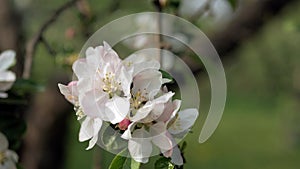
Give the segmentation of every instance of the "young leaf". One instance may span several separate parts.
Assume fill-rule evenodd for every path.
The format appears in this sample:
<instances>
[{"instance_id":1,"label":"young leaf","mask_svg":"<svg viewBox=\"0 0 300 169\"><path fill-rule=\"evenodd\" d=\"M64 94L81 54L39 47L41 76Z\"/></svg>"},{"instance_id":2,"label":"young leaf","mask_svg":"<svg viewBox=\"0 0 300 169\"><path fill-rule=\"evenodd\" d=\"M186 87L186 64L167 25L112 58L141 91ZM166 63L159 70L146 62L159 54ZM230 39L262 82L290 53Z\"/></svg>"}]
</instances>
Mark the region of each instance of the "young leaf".
<instances>
[{"instance_id":1,"label":"young leaf","mask_svg":"<svg viewBox=\"0 0 300 169\"><path fill-rule=\"evenodd\" d=\"M167 79L172 80L168 83L174 83L174 80L172 76L167 72L161 69L159 70L162 74L162 77Z\"/></svg>"},{"instance_id":2,"label":"young leaf","mask_svg":"<svg viewBox=\"0 0 300 169\"><path fill-rule=\"evenodd\" d=\"M123 169L124 164L125 165L127 158L127 157L122 156L118 154L119 155L116 155L114 159L112 161L109 167L109 169Z\"/></svg>"},{"instance_id":3,"label":"young leaf","mask_svg":"<svg viewBox=\"0 0 300 169\"><path fill-rule=\"evenodd\" d=\"M134 159L131 159L131 169L139 169L140 167L140 163L135 161Z\"/></svg>"},{"instance_id":4,"label":"young leaf","mask_svg":"<svg viewBox=\"0 0 300 169\"><path fill-rule=\"evenodd\" d=\"M169 169L169 167L170 159L168 158L162 157L158 159L155 163L155 169Z\"/></svg>"},{"instance_id":5,"label":"young leaf","mask_svg":"<svg viewBox=\"0 0 300 169\"><path fill-rule=\"evenodd\" d=\"M228 0L228 1L234 10L235 8L236 10L238 3L239 0Z\"/></svg>"}]
</instances>

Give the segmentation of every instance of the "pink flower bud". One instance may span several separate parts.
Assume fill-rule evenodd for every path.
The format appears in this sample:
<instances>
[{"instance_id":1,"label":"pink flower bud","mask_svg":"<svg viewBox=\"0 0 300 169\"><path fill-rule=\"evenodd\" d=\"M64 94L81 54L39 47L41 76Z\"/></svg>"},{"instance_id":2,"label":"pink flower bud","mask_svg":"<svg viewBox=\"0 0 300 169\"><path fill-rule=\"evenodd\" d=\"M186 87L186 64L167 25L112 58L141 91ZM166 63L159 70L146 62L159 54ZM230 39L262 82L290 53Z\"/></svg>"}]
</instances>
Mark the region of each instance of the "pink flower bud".
<instances>
[{"instance_id":1,"label":"pink flower bud","mask_svg":"<svg viewBox=\"0 0 300 169\"><path fill-rule=\"evenodd\" d=\"M126 130L131 122L130 121L130 120L126 118L120 122L118 126L119 126L120 130Z\"/></svg>"}]
</instances>

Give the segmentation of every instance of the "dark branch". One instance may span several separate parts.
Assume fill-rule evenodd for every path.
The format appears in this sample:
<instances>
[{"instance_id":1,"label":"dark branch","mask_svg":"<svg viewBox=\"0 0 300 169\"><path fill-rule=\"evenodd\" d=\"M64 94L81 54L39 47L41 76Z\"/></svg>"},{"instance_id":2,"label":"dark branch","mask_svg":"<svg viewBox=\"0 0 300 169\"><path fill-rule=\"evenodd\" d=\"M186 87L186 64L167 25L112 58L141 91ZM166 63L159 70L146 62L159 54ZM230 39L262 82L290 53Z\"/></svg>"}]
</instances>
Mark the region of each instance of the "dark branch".
<instances>
[{"instance_id":1,"label":"dark branch","mask_svg":"<svg viewBox=\"0 0 300 169\"><path fill-rule=\"evenodd\" d=\"M249 4L244 6L240 11L235 19L223 30L209 37L209 38L215 47L220 56L222 60L226 59L230 56L228 54L232 52L236 49L245 41L256 34L264 25L275 17L289 4L296 1L294 0L266 0L262 1L255 1ZM192 71L196 74L203 71L203 67L196 66L198 67Z\"/></svg>"},{"instance_id":2,"label":"dark branch","mask_svg":"<svg viewBox=\"0 0 300 169\"><path fill-rule=\"evenodd\" d=\"M52 16L42 25L38 32L34 35L32 39L28 41L26 48L25 59L24 65L23 78L27 79L30 77L32 64L33 57L35 53L37 47L39 43L43 41L45 42L45 39L43 39L43 35L46 30L54 23L63 12L75 5L78 0L72 0L70 1L69 1L64 4L54 12Z\"/></svg>"}]
</instances>

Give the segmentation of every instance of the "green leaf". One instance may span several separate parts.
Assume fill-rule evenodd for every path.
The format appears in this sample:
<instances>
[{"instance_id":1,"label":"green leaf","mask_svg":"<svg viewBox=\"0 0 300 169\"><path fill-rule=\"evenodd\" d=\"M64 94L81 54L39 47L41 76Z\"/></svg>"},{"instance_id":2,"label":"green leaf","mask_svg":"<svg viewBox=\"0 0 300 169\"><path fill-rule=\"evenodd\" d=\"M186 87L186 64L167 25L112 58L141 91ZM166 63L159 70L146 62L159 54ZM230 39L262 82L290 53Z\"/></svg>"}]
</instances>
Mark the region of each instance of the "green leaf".
<instances>
[{"instance_id":1,"label":"green leaf","mask_svg":"<svg viewBox=\"0 0 300 169\"><path fill-rule=\"evenodd\" d=\"M4 114L0 114L0 132L2 132L7 138L9 142L9 148L16 151L19 149L21 144L21 140L26 130L26 124L23 118L15 115L16 114L10 113L2 113Z\"/></svg>"},{"instance_id":2,"label":"green leaf","mask_svg":"<svg viewBox=\"0 0 300 169\"><path fill-rule=\"evenodd\" d=\"M238 1L240 0L228 0L228 1L234 10L235 9L236 9L238 5Z\"/></svg>"},{"instance_id":3,"label":"green leaf","mask_svg":"<svg viewBox=\"0 0 300 169\"><path fill-rule=\"evenodd\" d=\"M184 152L185 148L186 150L187 145L186 141L183 141L183 142L180 148L181 152Z\"/></svg>"},{"instance_id":4,"label":"green leaf","mask_svg":"<svg viewBox=\"0 0 300 169\"><path fill-rule=\"evenodd\" d=\"M168 83L174 83L174 79L173 78L169 73L161 69L159 70L162 74L162 77L168 79L172 81L170 82Z\"/></svg>"},{"instance_id":5,"label":"green leaf","mask_svg":"<svg viewBox=\"0 0 300 169\"><path fill-rule=\"evenodd\" d=\"M131 169L139 169L140 167L140 163L135 161L134 159L131 159Z\"/></svg>"},{"instance_id":6,"label":"green leaf","mask_svg":"<svg viewBox=\"0 0 300 169\"><path fill-rule=\"evenodd\" d=\"M127 157L122 156L118 154L119 155L116 155L114 159L112 161L109 167L109 169L123 169L124 164L125 165L127 158Z\"/></svg>"},{"instance_id":7,"label":"green leaf","mask_svg":"<svg viewBox=\"0 0 300 169\"><path fill-rule=\"evenodd\" d=\"M155 169L173 169L171 168L169 166L169 165L173 166L173 167L174 169L174 165L173 165L170 163L170 159L168 158L162 157L158 159L155 163Z\"/></svg>"},{"instance_id":8,"label":"green leaf","mask_svg":"<svg viewBox=\"0 0 300 169\"><path fill-rule=\"evenodd\" d=\"M25 96L26 94L30 94L36 92L44 90L44 87L38 84L31 80L23 79L17 79L13 86L11 90L14 94L21 96Z\"/></svg>"}]
</instances>

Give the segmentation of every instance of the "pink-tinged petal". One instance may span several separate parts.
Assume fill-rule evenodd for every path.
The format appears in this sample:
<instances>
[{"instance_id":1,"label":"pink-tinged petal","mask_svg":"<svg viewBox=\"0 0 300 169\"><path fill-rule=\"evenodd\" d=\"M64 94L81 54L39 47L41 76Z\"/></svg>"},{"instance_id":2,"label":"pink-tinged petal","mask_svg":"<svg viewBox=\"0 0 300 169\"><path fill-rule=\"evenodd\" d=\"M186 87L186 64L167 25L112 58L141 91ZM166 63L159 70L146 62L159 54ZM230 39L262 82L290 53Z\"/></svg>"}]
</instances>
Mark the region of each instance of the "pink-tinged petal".
<instances>
[{"instance_id":1,"label":"pink-tinged petal","mask_svg":"<svg viewBox=\"0 0 300 169\"><path fill-rule=\"evenodd\" d=\"M168 122L170 120L175 116L179 109L181 105L181 100L175 100L173 101L168 102L165 104L165 108L163 114L156 120L159 121Z\"/></svg>"},{"instance_id":2,"label":"pink-tinged petal","mask_svg":"<svg viewBox=\"0 0 300 169\"><path fill-rule=\"evenodd\" d=\"M127 98L123 98L118 96L114 96L113 98L108 100L105 105L105 113L108 118L109 121L113 124L119 123L121 121L126 117L129 111L130 103L128 99Z\"/></svg>"},{"instance_id":3,"label":"pink-tinged petal","mask_svg":"<svg viewBox=\"0 0 300 169\"><path fill-rule=\"evenodd\" d=\"M152 142L157 146L160 148L161 152L166 152L164 151L169 150L173 148L172 142L168 136L167 135L166 124L162 122L159 122L150 127L150 133L152 137Z\"/></svg>"},{"instance_id":4,"label":"pink-tinged petal","mask_svg":"<svg viewBox=\"0 0 300 169\"><path fill-rule=\"evenodd\" d=\"M198 116L198 110L196 109L186 109L182 111L181 110L178 114L178 117L176 119L171 125L168 129L171 134L178 134L183 132L187 132L189 128L191 128L195 122Z\"/></svg>"},{"instance_id":5,"label":"pink-tinged petal","mask_svg":"<svg viewBox=\"0 0 300 169\"><path fill-rule=\"evenodd\" d=\"M59 89L62 94L63 94L68 101L75 105L78 101L78 96L77 85L77 81L73 81L69 83L68 86L62 84L58 84Z\"/></svg>"},{"instance_id":6,"label":"pink-tinged petal","mask_svg":"<svg viewBox=\"0 0 300 169\"><path fill-rule=\"evenodd\" d=\"M92 90L79 97L79 102L81 106L84 113L85 114L88 116L93 117L98 117L106 121L108 119L105 114L105 104L108 99L108 94L101 91L96 90Z\"/></svg>"},{"instance_id":7,"label":"pink-tinged petal","mask_svg":"<svg viewBox=\"0 0 300 169\"><path fill-rule=\"evenodd\" d=\"M5 51L0 54L0 71L4 71L8 69L15 61L15 57L16 53L12 50L7 50Z\"/></svg>"},{"instance_id":8,"label":"pink-tinged petal","mask_svg":"<svg viewBox=\"0 0 300 169\"><path fill-rule=\"evenodd\" d=\"M75 61L72 67L73 71L79 80L83 78L90 78L92 76L89 71L89 68L90 70L88 63L87 65L86 59L79 59Z\"/></svg>"},{"instance_id":9,"label":"pink-tinged petal","mask_svg":"<svg viewBox=\"0 0 300 169\"><path fill-rule=\"evenodd\" d=\"M162 74L158 70L154 70L150 69L151 70L147 70L140 73L135 76L133 82L133 88L132 90L134 94L138 92L138 91L142 92L142 94L150 100L154 98L154 97L160 90L162 83Z\"/></svg>"},{"instance_id":10,"label":"pink-tinged petal","mask_svg":"<svg viewBox=\"0 0 300 169\"><path fill-rule=\"evenodd\" d=\"M152 142L151 144L150 134L143 128L139 129L134 131L132 136L133 136L128 142L128 147L131 157L136 161L142 163L147 163L152 152Z\"/></svg>"}]
</instances>

